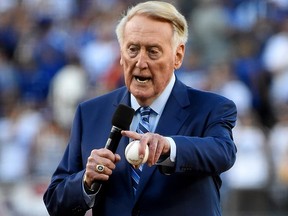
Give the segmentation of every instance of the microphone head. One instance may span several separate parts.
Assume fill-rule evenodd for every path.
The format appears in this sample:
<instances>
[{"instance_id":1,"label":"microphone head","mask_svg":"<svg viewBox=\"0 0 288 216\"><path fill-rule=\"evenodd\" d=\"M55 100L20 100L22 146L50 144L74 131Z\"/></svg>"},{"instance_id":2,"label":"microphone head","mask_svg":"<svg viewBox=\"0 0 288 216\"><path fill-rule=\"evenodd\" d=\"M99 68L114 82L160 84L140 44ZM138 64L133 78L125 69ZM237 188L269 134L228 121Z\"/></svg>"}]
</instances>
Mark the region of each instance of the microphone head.
<instances>
[{"instance_id":1,"label":"microphone head","mask_svg":"<svg viewBox=\"0 0 288 216\"><path fill-rule=\"evenodd\" d=\"M113 116L112 121L112 125L117 127L123 130L128 130L132 121L135 111L134 109L130 107L123 104L119 104L119 105L116 110Z\"/></svg>"}]
</instances>

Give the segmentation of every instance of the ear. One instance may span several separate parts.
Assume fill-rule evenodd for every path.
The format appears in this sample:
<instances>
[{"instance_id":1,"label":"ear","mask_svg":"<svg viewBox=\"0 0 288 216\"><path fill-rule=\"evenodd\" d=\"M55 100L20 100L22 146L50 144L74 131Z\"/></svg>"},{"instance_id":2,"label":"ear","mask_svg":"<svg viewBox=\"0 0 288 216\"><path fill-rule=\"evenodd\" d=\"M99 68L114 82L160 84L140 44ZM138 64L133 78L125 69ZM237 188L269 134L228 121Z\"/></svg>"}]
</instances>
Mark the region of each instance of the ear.
<instances>
[{"instance_id":1,"label":"ear","mask_svg":"<svg viewBox=\"0 0 288 216\"><path fill-rule=\"evenodd\" d=\"M179 69L181 67L184 57L185 49L185 45L183 44L181 44L177 47L175 55L174 69Z\"/></svg>"}]
</instances>

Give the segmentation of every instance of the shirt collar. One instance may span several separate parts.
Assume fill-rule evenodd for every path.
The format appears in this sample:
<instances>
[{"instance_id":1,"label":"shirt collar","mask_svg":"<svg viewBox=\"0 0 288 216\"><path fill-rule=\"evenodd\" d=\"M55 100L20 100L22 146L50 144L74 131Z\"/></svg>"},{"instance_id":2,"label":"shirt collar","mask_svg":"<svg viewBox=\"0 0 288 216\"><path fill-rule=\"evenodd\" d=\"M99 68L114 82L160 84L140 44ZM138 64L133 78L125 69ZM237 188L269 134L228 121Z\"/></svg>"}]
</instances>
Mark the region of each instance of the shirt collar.
<instances>
[{"instance_id":1,"label":"shirt collar","mask_svg":"<svg viewBox=\"0 0 288 216\"><path fill-rule=\"evenodd\" d=\"M153 102L150 106L152 110L158 114L159 115L163 114L162 113L166 103L171 93L176 79L174 73L173 74L168 84L164 90ZM131 94L131 107L135 110L137 111L140 107L140 106L137 101L135 97Z\"/></svg>"}]
</instances>

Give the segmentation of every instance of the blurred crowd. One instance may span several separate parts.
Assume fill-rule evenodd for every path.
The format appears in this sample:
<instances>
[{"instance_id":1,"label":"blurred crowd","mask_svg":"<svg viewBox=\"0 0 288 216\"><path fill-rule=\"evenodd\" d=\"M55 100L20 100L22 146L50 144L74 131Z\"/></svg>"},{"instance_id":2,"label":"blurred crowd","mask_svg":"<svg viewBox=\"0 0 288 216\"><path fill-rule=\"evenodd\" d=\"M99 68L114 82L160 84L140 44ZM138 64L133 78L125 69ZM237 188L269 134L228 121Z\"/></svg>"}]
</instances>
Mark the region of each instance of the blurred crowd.
<instances>
[{"instance_id":1,"label":"blurred crowd","mask_svg":"<svg viewBox=\"0 0 288 216\"><path fill-rule=\"evenodd\" d=\"M0 0L0 216L43 216L47 215L42 199L43 194L53 172L60 160L68 141L71 124L76 106L80 102L112 90L123 85L122 72L119 63L119 49L114 30L121 15L129 6L140 1L130 0ZM215 92L233 100L238 107L238 120L234 132L234 137L238 150L237 160L233 168L222 175L223 180L222 195L224 214L228 216L265 215L287 215L288 209L288 0L169 0L184 14L188 21L190 34L183 66L176 72L176 76L186 84L194 88Z\"/></svg>"}]
</instances>

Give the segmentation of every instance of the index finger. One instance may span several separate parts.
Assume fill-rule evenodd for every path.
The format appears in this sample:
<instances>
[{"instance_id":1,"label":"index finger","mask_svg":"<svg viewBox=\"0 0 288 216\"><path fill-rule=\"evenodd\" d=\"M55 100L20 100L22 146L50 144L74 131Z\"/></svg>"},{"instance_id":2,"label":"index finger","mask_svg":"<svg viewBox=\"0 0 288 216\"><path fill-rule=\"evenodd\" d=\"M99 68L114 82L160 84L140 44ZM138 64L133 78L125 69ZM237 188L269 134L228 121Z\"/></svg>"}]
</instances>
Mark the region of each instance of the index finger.
<instances>
[{"instance_id":1,"label":"index finger","mask_svg":"<svg viewBox=\"0 0 288 216\"><path fill-rule=\"evenodd\" d=\"M133 140L140 140L142 136L140 136L142 135L138 133L133 131L123 130L121 132L122 135L132 139Z\"/></svg>"},{"instance_id":2,"label":"index finger","mask_svg":"<svg viewBox=\"0 0 288 216\"><path fill-rule=\"evenodd\" d=\"M91 151L91 155L95 160L100 157L103 158L110 159L108 160L115 161L115 156L112 151L109 151L111 150L104 148L100 148L102 149L94 149Z\"/></svg>"}]
</instances>

